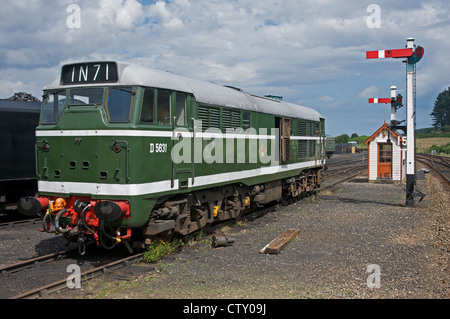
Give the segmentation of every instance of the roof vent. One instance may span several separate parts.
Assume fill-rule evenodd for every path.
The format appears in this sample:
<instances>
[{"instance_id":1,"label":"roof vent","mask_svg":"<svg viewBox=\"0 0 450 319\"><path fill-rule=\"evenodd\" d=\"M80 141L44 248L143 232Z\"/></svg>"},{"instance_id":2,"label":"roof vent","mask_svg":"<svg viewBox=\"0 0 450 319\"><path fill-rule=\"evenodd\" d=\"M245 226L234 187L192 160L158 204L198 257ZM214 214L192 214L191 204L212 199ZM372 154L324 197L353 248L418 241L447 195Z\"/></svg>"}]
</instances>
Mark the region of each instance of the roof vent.
<instances>
[{"instance_id":1,"label":"roof vent","mask_svg":"<svg viewBox=\"0 0 450 319\"><path fill-rule=\"evenodd\" d=\"M283 100L283 97L282 96L266 95L264 96L267 98L269 98L274 100L281 101Z\"/></svg>"},{"instance_id":2,"label":"roof vent","mask_svg":"<svg viewBox=\"0 0 450 319\"><path fill-rule=\"evenodd\" d=\"M243 92L243 90L239 88L231 86L225 85L223 86L229 88L236 90L240 92Z\"/></svg>"}]
</instances>

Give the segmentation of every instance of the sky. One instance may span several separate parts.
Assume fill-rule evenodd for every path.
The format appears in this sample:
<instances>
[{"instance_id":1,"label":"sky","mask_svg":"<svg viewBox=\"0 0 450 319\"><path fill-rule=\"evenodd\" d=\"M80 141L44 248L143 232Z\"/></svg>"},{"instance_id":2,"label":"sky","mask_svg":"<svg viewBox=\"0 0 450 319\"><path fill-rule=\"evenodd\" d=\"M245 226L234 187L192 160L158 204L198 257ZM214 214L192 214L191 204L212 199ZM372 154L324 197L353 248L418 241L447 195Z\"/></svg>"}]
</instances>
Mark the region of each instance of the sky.
<instances>
[{"instance_id":1,"label":"sky","mask_svg":"<svg viewBox=\"0 0 450 319\"><path fill-rule=\"evenodd\" d=\"M405 48L407 37L415 37L415 44L425 49L424 57L417 64L416 113L416 128L430 127L432 122L430 117L437 95L450 86L450 2L446 0L423 1L413 0L384 1L338 0L175 0L170 1L128 0L2 0L0 14L0 98L8 98L16 92L28 92L41 99L43 88L58 79L62 64L80 61L117 60L134 63L188 77L238 87L253 94L282 96L284 101L315 108L326 120L326 132L334 136L345 134L371 135L385 122L390 121L390 106L383 104L368 104L368 98L390 98L390 86L395 85L406 101L406 69L402 59L386 59L366 60L365 51ZM397 119L406 119L406 106L398 110Z\"/></svg>"}]
</instances>

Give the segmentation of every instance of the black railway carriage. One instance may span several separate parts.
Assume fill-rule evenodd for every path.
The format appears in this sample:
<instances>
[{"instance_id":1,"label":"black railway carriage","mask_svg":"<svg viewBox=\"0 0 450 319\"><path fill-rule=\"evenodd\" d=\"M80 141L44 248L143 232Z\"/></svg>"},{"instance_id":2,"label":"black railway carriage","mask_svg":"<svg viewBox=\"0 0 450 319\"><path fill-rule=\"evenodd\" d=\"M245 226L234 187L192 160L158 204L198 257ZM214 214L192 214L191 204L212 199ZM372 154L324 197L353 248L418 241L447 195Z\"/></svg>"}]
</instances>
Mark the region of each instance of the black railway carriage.
<instances>
[{"instance_id":1,"label":"black railway carriage","mask_svg":"<svg viewBox=\"0 0 450 319\"><path fill-rule=\"evenodd\" d=\"M2 147L0 154L0 214L14 211L18 200L23 196L28 195L35 195L37 192L37 179L35 165L35 130L39 123L39 116L41 106L39 102L14 100L10 99L0 99L0 144Z\"/></svg>"},{"instance_id":2,"label":"black railway carriage","mask_svg":"<svg viewBox=\"0 0 450 319\"><path fill-rule=\"evenodd\" d=\"M176 233L187 234L215 221L238 217L255 205L300 195L320 185L320 172L325 162L325 141L324 120L318 112L309 108L251 94L238 89L195 80L122 62L88 62L63 66L61 79L45 89L40 124L36 132L36 146L37 174L39 178L39 198L23 198L20 207L24 214L44 212L48 227L53 222L58 232L63 232L69 239L78 238L79 242L84 242L85 237L93 237L103 246L105 238L115 242L126 241L133 237L146 240L158 235Z\"/></svg>"}]
</instances>

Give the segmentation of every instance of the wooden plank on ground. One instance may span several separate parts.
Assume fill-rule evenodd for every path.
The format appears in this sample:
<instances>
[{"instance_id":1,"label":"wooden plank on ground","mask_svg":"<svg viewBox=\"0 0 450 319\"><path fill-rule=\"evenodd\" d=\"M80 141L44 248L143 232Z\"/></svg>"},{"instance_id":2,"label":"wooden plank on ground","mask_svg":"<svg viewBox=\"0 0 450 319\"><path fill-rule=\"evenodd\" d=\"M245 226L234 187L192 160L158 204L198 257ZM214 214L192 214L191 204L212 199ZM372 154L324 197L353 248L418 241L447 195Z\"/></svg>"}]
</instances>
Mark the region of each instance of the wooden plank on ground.
<instances>
[{"instance_id":1,"label":"wooden plank on ground","mask_svg":"<svg viewBox=\"0 0 450 319\"><path fill-rule=\"evenodd\" d=\"M290 229L286 231L285 231L260 250L260 253L272 254L276 254L280 253L282 249L284 249L287 244L294 238L297 237L300 231L299 229Z\"/></svg>"}]
</instances>

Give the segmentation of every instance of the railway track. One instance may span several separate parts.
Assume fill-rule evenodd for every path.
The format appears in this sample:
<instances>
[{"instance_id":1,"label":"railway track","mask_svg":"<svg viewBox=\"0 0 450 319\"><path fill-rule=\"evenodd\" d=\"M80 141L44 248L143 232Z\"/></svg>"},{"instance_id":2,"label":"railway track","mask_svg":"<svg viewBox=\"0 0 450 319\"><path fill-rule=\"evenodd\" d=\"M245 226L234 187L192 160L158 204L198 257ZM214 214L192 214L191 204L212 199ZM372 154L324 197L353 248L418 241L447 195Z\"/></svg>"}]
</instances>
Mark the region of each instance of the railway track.
<instances>
[{"instance_id":1,"label":"railway track","mask_svg":"<svg viewBox=\"0 0 450 319\"><path fill-rule=\"evenodd\" d=\"M11 265L0 268L0 272L6 279L15 273L29 269L37 265L49 264L64 258L69 254L76 252L76 248L62 251L35 258ZM139 253L131 256L117 259L103 265L89 269L80 274L82 282L107 274L139 262L143 259L143 253ZM308 195L317 194L324 190L329 189L339 184L352 179L359 175L365 169L367 169L367 164L359 165L345 166L344 168L332 170L334 174L326 176L326 182L322 186L311 191ZM10 297L8 299L32 299L43 298L62 289L67 289L67 273L63 272L64 278L41 286ZM262 207L256 211L242 217L248 219L254 219L263 216L269 212L276 210L281 204L276 204ZM301 198L295 198L282 202L282 206L290 205L301 200Z\"/></svg>"},{"instance_id":2,"label":"railway track","mask_svg":"<svg viewBox=\"0 0 450 319\"><path fill-rule=\"evenodd\" d=\"M342 175L342 174L356 170L362 170L367 169L367 165L369 164L365 163L367 164L363 164L357 165L347 166L337 169L332 169L325 172L324 177L326 178L330 178L336 176Z\"/></svg>"},{"instance_id":3,"label":"railway track","mask_svg":"<svg viewBox=\"0 0 450 319\"><path fill-rule=\"evenodd\" d=\"M133 263L135 263L142 260L142 253L137 254L123 258L109 263L86 271L80 274L81 283L86 280L91 280L94 278L125 267L129 267ZM67 278L65 278L60 280L37 288L18 295L14 296L8 299L35 299L40 298L52 293L59 291L68 287Z\"/></svg>"},{"instance_id":4,"label":"railway track","mask_svg":"<svg viewBox=\"0 0 450 319\"><path fill-rule=\"evenodd\" d=\"M29 259L21 262L6 266L0 268L0 274L3 276L8 276L17 272L28 269L37 265L44 263L52 262L62 256L72 252L77 249L73 248L69 249L63 251L57 252L34 258Z\"/></svg>"},{"instance_id":5,"label":"railway track","mask_svg":"<svg viewBox=\"0 0 450 319\"><path fill-rule=\"evenodd\" d=\"M416 161L426 165L432 169L447 186L450 186L450 159L445 157L439 156L420 153L416 153Z\"/></svg>"},{"instance_id":6,"label":"railway track","mask_svg":"<svg viewBox=\"0 0 450 319\"><path fill-rule=\"evenodd\" d=\"M355 155L341 159L342 158L333 158L327 161L328 168L323 174L323 178L326 180L338 176L349 173L353 171L360 171L364 170L368 168L368 159L366 155L362 153L362 157L361 154ZM357 159L354 158L357 157Z\"/></svg>"},{"instance_id":7,"label":"railway track","mask_svg":"<svg viewBox=\"0 0 450 319\"><path fill-rule=\"evenodd\" d=\"M138 262L142 257L142 253L130 256L130 254L123 258L123 254L116 252L108 256L97 257L97 254L83 258L77 255L77 247L41 256L10 265L6 266L0 268L0 276L2 277L3 285L8 286L16 285L25 288L16 289L12 289L12 291L20 290L18 294L13 292L13 296L7 296L8 299L36 299L44 297L52 293L68 288L67 280L70 274L67 271L69 265L82 265L84 270L80 275L81 282L90 280L101 275L109 274L118 269L129 266L134 262ZM39 279L39 285L28 281L33 281ZM92 264L92 259L100 259ZM95 267L95 263L104 263ZM56 278L60 280L53 281Z\"/></svg>"}]
</instances>

